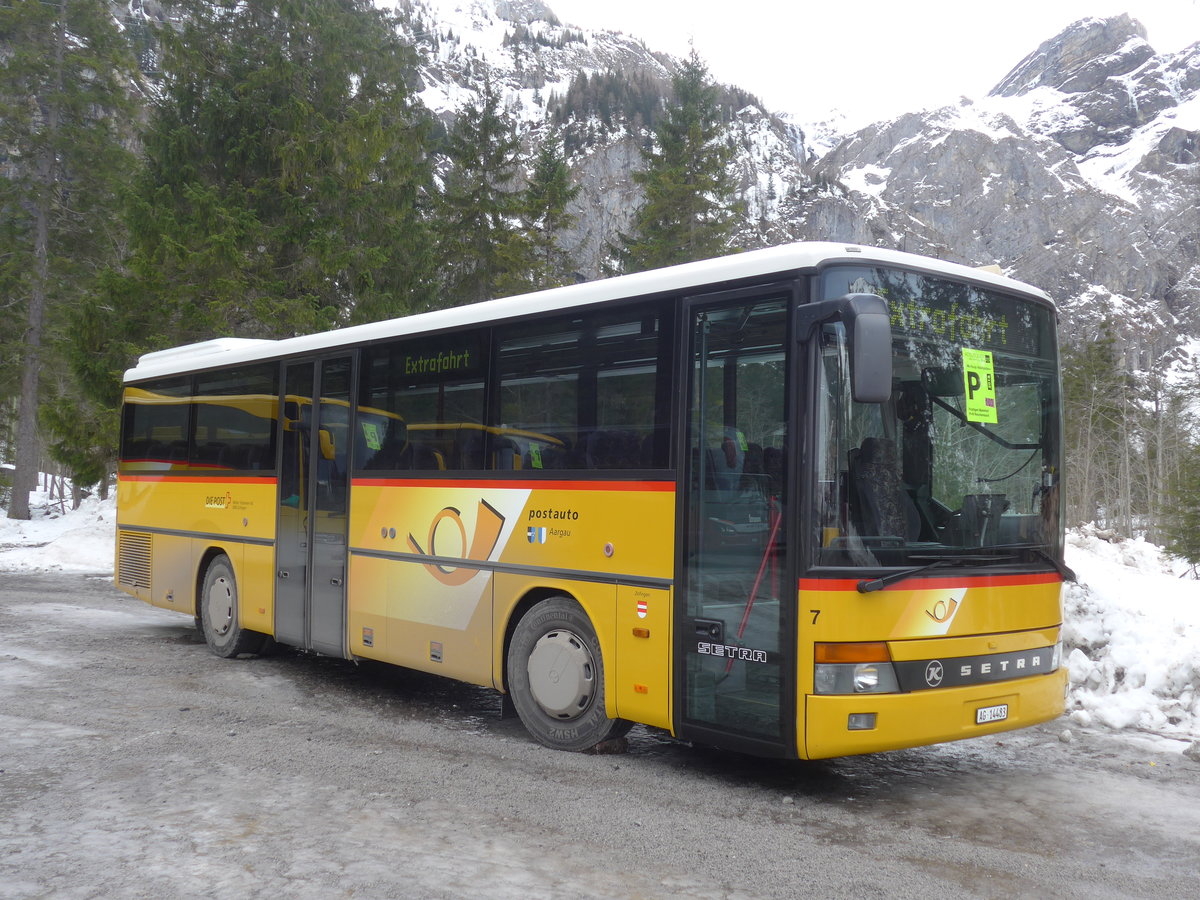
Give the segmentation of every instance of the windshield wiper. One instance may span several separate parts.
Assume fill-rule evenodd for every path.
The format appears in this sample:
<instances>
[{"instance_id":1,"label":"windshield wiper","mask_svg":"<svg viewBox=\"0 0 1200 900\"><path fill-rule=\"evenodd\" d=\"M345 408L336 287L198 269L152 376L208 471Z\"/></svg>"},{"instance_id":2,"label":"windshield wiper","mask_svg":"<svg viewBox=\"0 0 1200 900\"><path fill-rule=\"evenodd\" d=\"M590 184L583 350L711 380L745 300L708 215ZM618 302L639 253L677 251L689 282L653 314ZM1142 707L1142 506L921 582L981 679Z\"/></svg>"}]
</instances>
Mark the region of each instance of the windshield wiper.
<instances>
[{"instance_id":1,"label":"windshield wiper","mask_svg":"<svg viewBox=\"0 0 1200 900\"><path fill-rule=\"evenodd\" d=\"M891 584L936 568L951 567L961 567L974 564L1010 561L1016 558L1013 554L974 554L936 557L931 563L883 575L873 579L860 580L856 585L858 592L863 593L878 591ZM913 559L931 558L928 556L913 555Z\"/></svg>"},{"instance_id":2,"label":"windshield wiper","mask_svg":"<svg viewBox=\"0 0 1200 900\"><path fill-rule=\"evenodd\" d=\"M1011 545L1000 545L995 549L1012 550L1021 550L1028 551L1049 564L1063 577L1064 581L1078 583L1078 578L1075 572L1063 562L1058 559L1041 547L1035 545L1021 544L1013 544Z\"/></svg>"}]
</instances>

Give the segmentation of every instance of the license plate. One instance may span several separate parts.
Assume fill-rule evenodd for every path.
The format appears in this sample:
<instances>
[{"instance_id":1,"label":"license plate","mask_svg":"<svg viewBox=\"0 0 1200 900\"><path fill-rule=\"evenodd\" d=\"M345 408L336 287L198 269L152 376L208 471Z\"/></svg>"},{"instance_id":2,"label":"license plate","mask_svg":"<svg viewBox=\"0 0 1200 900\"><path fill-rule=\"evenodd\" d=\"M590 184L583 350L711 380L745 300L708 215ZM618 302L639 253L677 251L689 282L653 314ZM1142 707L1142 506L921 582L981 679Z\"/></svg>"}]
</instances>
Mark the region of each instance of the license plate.
<instances>
[{"instance_id":1,"label":"license plate","mask_svg":"<svg viewBox=\"0 0 1200 900\"><path fill-rule=\"evenodd\" d=\"M976 711L976 724L984 724L1006 720L1008 716L1008 704L1000 704L1000 705L978 708Z\"/></svg>"}]
</instances>

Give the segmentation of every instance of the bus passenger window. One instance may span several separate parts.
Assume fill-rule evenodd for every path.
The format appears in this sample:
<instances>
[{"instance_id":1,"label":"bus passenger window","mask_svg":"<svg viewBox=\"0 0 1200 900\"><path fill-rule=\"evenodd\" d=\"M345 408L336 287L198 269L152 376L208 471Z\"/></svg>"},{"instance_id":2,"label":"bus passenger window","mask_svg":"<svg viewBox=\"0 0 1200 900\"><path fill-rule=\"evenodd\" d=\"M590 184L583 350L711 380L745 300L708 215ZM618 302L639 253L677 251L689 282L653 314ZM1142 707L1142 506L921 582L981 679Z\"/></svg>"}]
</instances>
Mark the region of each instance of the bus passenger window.
<instances>
[{"instance_id":1,"label":"bus passenger window","mask_svg":"<svg viewBox=\"0 0 1200 900\"><path fill-rule=\"evenodd\" d=\"M275 423L278 400L278 365L268 364L197 375L196 379L192 428L187 456L190 467L220 470L272 470L275 466Z\"/></svg>"},{"instance_id":2,"label":"bus passenger window","mask_svg":"<svg viewBox=\"0 0 1200 900\"><path fill-rule=\"evenodd\" d=\"M130 387L125 389L120 464L122 470L177 468L171 448L186 440L190 411L190 377Z\"/></svg>"},{"instance_id":3,"label":"bus passenger window","mask_svg":"<svg viewBox=\"0 0 1200 900\"><path fill-rule=\"evenodd\" d=\"M439 340L399 340L364 348L361 364L359 399L359 431L356 435L356 468L372 470L399 470L433 472L449 470L479 470L485 468L484 439L484 349L487 343L483 332L470 332Z\"/></svg>"},{"instance_id":4,"label":"bus passenger window","mask_svg":"<svg viewBox=\"0 0 1200 900\"><path fill-rule=\"evenodd\" d=\"M498 343L500 390L499 422L494 425L493 443L504 449L492 455L491 465L525 470L576 469L599 470L630 470L667 468L669 441L666 430L670 397L670 355L658 303L622 312L588 313L533 326L516 326L501 333Z\"/></svg>"}]
</instances>

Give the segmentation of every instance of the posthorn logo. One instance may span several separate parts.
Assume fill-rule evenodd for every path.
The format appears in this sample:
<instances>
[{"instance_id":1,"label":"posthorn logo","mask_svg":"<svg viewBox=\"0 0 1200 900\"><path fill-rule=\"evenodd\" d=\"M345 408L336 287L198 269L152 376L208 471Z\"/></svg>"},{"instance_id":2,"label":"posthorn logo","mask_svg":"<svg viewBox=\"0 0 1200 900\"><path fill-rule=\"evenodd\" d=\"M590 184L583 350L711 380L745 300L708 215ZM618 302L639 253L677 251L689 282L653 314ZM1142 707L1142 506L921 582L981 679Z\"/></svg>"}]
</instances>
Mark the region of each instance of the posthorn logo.
<instances>
[{"instance_id":1,"label":"posthorn logo","mask_svg":"<svg viewBox=\"0 0 1200 900\"><path fill-rule=\"evenodd\" d=\"M447 586L460 586L475 577L482 569L475 567L454 565L454 560L460 558L475 562L487 560L498 543L505 522L504 515L481 498L478 503L474 536L469 540L460 510L454 507L445 507L433 517L427 540L428 554L423 550L413 534L408 534L408 543L413 552L421 556L446 556L445 561L432 561L422 563L433 577ZM443 540L451 540L450 552L440 555L434 543L438 539L439 527L444 524Z\"/></svg>"},{"instance_id":2,"label":"posthorn logo","mask_svg":"<svg viewBox=\"0 0 1200 900\"><path fill-rule=\"evenodd\" d=\"M937 687L943 681L944 675L944 668L940 660L933 660L928 663L925 670L925 681L931 687Z\"/></svg>"}]
</instances>

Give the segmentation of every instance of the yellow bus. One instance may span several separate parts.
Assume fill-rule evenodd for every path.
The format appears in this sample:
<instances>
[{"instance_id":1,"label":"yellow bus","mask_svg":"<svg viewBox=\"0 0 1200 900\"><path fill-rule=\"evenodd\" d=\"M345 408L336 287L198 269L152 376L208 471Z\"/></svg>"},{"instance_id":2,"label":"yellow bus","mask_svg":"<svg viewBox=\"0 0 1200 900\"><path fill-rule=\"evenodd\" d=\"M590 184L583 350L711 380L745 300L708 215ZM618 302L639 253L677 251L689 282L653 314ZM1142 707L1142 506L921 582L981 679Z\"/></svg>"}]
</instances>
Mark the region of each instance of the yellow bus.
<instances>
[{"instance_id":1,"label":"yellow bus","mask_svg":"<svg viewBox=\"0 0 1200 900\"><path fill-rule=\"evenodd\" d=\"M252 656L272 641L332 657L379 660L503 691L535 740L555 749L586 750L643 722L686 740L767 756L819 758L886 750L988 734L1050 720L1062 713L1067 676L1061 664L1062 439L1055 308L1044 292L993 273L888 250L828 243L802 243L281 341L221 339L144 355L125 376L115 583L153 605L194 616L212 650L222 657Z\"/></svg>"}]
</instances>

